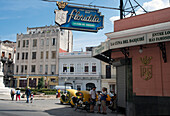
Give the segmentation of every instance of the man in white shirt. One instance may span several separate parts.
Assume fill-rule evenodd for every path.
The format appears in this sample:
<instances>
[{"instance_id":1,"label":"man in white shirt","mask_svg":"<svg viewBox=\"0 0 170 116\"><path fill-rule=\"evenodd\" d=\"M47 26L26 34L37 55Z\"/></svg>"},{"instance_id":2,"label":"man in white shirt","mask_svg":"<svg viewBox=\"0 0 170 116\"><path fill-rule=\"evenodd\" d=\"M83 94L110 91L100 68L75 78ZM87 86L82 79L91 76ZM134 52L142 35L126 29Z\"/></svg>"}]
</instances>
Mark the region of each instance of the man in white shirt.
<instances>
[{"instance_id":1,"label":"man in white shirt","mask_svg":"<svg viewBox=\"0 0 170 116\"><path fill-rule=\"evenodd\" d=\"M94 86L92 90L90 92L90 113L94 113L94 107L96 103L96 87Z\"/></svg>"}]
</instances>

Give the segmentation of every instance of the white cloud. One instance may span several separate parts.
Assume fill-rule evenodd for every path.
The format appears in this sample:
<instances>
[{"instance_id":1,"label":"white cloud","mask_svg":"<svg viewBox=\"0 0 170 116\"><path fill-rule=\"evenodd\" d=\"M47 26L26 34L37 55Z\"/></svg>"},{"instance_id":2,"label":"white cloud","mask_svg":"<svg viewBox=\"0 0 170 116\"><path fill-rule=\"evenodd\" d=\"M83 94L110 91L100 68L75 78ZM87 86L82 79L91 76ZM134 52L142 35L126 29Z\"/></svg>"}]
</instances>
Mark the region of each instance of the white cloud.
<instances>
[{"instance_id":1,"label":"white cloud","mask_svg":"<svg viewBox=\"0 0 170 116\"><path fill-rule=\"evenodd\" d=\"M147 11L150 11L148 12L157 10L162 9L168 7L169 7L169 0L153 0L143 3L142 7ZM137 16L139 14L146 13L141 9L143 8L139 8L136 12ZM118 17L120 16L114 16L109 19L111 22L112 22L120 18ZM125 17L127 17L131 16L129 15L127 16Z\"/></svg>"}]
</instances>

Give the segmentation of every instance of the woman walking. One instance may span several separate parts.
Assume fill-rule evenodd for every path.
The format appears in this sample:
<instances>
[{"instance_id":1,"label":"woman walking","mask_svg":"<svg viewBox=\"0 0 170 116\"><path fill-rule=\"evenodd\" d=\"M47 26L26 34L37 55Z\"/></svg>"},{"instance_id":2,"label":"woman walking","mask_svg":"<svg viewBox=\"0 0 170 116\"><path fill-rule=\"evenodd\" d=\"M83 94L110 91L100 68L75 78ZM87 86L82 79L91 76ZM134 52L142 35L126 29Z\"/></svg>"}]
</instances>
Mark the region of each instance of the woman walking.
<instances>
[{"instance_id":1,"label":"woman walking","mask_svg":"<svg viewBox=\"0 0 170 116\"><path fill-rule=\"evenodd\" d=\"M102 114L107 114L106 111L106 104L107 92L107 88L103 87L102 90L101 99L101 103L103 111Z\"/></svg>"}]
</instances>

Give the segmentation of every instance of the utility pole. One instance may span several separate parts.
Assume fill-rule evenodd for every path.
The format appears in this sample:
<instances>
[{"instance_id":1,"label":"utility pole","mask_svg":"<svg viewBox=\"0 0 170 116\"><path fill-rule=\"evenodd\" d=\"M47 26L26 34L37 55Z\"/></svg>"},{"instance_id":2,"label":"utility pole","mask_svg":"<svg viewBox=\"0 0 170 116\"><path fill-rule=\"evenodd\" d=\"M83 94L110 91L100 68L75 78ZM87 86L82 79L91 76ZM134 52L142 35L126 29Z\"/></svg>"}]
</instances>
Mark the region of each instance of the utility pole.
<instances>
[{"instance_id":1,"label":"utility pole","mask_svg":"<svg viewBox=\"0 0 170 116\"><path fill-rule=\"evenodd\" d=\"M123 19L123 0L120 0L120 19Z\"/></svg>"}]
</instances>

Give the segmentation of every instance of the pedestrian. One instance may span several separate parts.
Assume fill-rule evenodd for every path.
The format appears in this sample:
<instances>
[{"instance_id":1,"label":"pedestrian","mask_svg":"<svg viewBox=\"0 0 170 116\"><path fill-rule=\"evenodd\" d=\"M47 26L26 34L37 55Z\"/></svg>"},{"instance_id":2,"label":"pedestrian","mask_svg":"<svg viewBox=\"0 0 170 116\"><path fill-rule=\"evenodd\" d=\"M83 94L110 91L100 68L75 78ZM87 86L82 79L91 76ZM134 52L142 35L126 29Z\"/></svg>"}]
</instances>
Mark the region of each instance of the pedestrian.
<instances>
[{"instance_id":1,"label":"pedestrian","mask_svg":"<svg viewBox=\"0 0 170 116\"><path fill-rule=\"evenodd\" d=\"M107 92L107 88L103 87L102 90L101 99L101 103L103 111L102 114L107 114L106 111L106 104Z\"/></svg>"},{"instance_id":2,"label":"pedestrian","mask_svg":"<svg viewBox=\"0 0 170 116\"><path fill-rule=\"evenodd\" d=\"M96 113L101 113L100 109L101 105L101 96L100 91L97 91L98 98L97 102L98 112Z\"/></svg>"},{"instance_id":3,"label":"pedestrian","mask_svg":"<svg viewBox=\"0 0 170 116\"><path fill-rule=\"evenodd\" d=\"M16 89L11 89L10 95L11 93L12 102L14 100L15 90Z\"/></svg>"},{"instance_id":4,"label":"pedestrian","mask_svg":"<svg viewBox=\"0 0 170 116\"><path fill-rule=\"evenodd\" d=\"M90 92L90 113L94 113L94 107L96 103L96 87L94 86Z\"/></svg>"},{"instance_id":5,"label":"pedestrian","mask_svg":"<svg viewBox=\"0 0 170 116\"><path fill-rule=\"evenodd\" d=\"M29 103L29 97L31 93L30 88L29 90L29 86L26 90L25 94L26 94L27 99L26 103Z\"/></svg>"},{"instance_id":6,"label":"pedestrian","mask_svg":"<svg viewBox=\"0 0 170 116\"><path fill-rule=\"evenodd\" d=\"M18 87L16 90L16 102L18 97L20 101L20 91Z\"/></svg>"},{"instance_id":7,"label":"pedestrian","mask_svg":"<svg viewBox=\"0 0 170 116\"><path fill-rule=\"evenodd\" d=\"M30 99L31 103L32 103L34 95L32 91L30 97L32 98Z\"/></svg>"},{"instance_id":8,"label":"pedestrian","mask_svg":"<svg viewBox=\"0 0 170 116\"><path fill-rule=\"evenodd\" d=\"M59 88L58 91L58 96L59 98L61 93L59 92L61 92Z\"/></svg>"},{"instance_id":9,"label":"pedestrian","mask_svg":"<svg viewBox=\"0 0 170 116\"><path fill-rule=\"evenodd\" d=\"M58 98L58 89L56 92L56 98Z\"/></svg>"}]
</instances>

